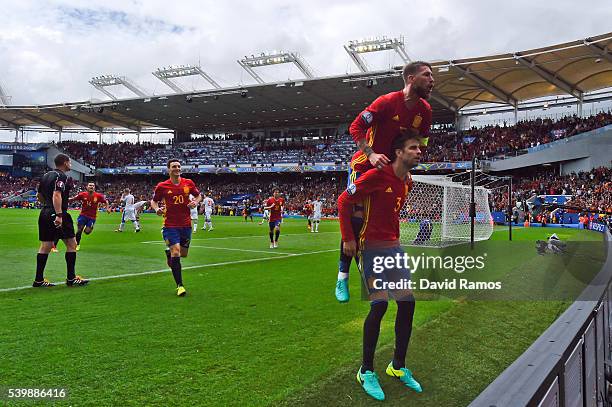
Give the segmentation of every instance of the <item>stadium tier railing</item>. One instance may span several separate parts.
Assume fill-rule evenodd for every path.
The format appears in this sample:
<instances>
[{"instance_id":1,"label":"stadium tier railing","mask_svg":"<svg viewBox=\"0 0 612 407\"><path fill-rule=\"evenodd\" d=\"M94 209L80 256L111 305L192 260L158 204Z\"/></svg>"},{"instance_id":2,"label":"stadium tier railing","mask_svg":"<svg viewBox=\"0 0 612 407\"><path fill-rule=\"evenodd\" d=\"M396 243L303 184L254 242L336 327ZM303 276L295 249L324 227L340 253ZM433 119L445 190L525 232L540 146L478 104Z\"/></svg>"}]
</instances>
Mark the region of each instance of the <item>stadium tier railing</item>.
<instances>
[{"instance_id":1,"label":"stadium tier railing","mask_svg":"<svg viewBox=\"0 0 612 407\"><path fill-rule=\"evenodd\" d=\"M471 403L468 407L521 407L526 406L549 407L606 406L607 384L605 375L606 363L611 354L612 332L610 325L612 318L612 237L608 229L604 231L607 258L601 270L573 304L517 359L504 371Z\"/></svg>"}]
</instances>

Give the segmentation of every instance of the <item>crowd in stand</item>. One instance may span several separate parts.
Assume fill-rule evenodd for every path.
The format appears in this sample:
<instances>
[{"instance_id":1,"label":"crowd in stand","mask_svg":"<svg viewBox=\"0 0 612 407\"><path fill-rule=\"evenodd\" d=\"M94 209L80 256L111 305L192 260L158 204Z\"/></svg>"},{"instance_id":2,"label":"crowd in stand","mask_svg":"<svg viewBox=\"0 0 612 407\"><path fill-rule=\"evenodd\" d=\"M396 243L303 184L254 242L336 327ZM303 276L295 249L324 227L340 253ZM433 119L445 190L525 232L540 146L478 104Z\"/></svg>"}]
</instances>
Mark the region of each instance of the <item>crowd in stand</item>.
<instances>
[{"instance_id":1,"label":"crowd in stand","mask_svg":"<svg viewBox=\"0 0 612 407\"><path fill-rule=\"evenodd\" d=\"M58 144L58 147L62 149L70 156L86 163L93 165L97 168L114 168L123 167L134 162L137 158L145 155L150 151L154 151L164 147L164 145L148 143L138 143L122 142L110 144L99 144L96 142L90 142L64 141Z\"/></svg>"},{"instance_id":2,"label":"crowd in stand","mask_svg":"<svg viewBox=\"0 0 612 407\"><path fill-rule=\"evenodd\" d=\"M242 175L230 174L210 176L197 175L191 176L202 191L208 193L218 204L230 195L252 194L251 205L257 207L272 194L273 188L279 188L287 203L287 210L298 214L308 199L322 199L324 213L330 215L336 214L336 199L346 186L346 175L342 173L314 173L312 174L248 174ZM595 212L612 212L612 168L599 167L588 172L582 172L565 176L556 175L554 171L543 169L539 172L528 177L514 177L513 204L525 202L535 195L571 195L568 206L586 209ZM132 176L112 176L98 181L97 189L106 194L112 208L118 208L121 195L128 187L137 200L149 200L156 183L162 179L145 178L136 179ZM16 178L0 173L0 202L12 196L36 189L37 181L27 178ZM494 189L490 198L492 211L506 211L508 203L507 188ZM84 184L78 186L77 190L84 190Z\"/></svg>"},{"instance_id":3,"label":"crowd in stand","mask_svg":"<svg viewBox=\"0 0 612 407\"><path fill-rule=\"evenodd\" d=\"M573 211L578 212L588 211L600 213L612 213L612 168L600 167L587 172L581 172L564 176L560 176L550 171L541 171L536 175L520 179L513 189L513 204L525 202L535 195L572 195L571 199L565 204L569 207L580 208ZM508 195L505 187L494 192L491 196L492 210L506 211L508 203Z\"/></svg>"},{"instance_id":4,"label":"crowd in stand","mask_svg":"<svg viewBox=\"0 0 612 407\"><path fill-rule=\"evenodd\" d=\"M316 163L347 163L357 147L348 134L324 137L317 140L275 140L243 139L237 136L227 140L204 140L176 145L126 142L113 144L84 143L72 141L62 142L58 146L72 156L101 168L114 168L129 165L165 165L168 158L178 158L188 165L230 166L235 164L270 165L277 163L311 164ZM514 126L492 126L460 132L445 128L432 131L429 144L423 155L423 162L461 161L470 159L474 154L481 158L504 154L576 135L612 123L612 113L608 112L584 118L569 116L556 121L544 119L520 122ZM278 173L265 176L238 176L201 178L202 191L209 190L216 202L228 195L241 193L254 195L256 204L270 195L273 186L279 187L287 199L288 209L295 212L299 211L307 200L318 196L323 200L325 213L335 213L336 199L345 187L346 179L344 174L299 175ZM513 201L523 202L533 195L546 194L573 195L571 205L601 211L612 211L612 169L598 168L589 172L560 177L544 167L540 173L522 179L515 185ZM156 180L136 181L129 177L113 177L101 182L98 188L108 196L111 202L117 203L124 189L129 187L137 200L150 198ZM0 200L34 189L37 182L27 178L16 178L0 173ZM492 210L505 210L508 200L507 191L499 189L491 197Z\"/></svg>"},{"instance_id":5,"label":"crowd in stand","mask_svg":"<svg viewBox=\"0 0 612 407\"><path fill-rule=\"evenodd\" d=\"M84 143L72 141L59 143L59 147L75 158L100 168L116 168L130 165L137 166L165 165L168 158L178 158L188 165L207 165L221 167L237 165L268 166L280 163L311 164L346 164L356 149L355 144L347 133L315 140L256 140L252 139L208 140L174 145L162 144L140 143L133 144L128 142L100 145L95 142ZM568 116L555 121L547 118L520 122L513 126L499 125L460 131L449 129L432 132L429 144L422 157L422 162L453 162L470 160L474 155L481 159L512 153L565 138L597 128L612 124L612 112L604 112L588 117Z\"/></svg>"},{"instance_id":6,"label":"crowd in stand","mask_svg":"<svg viewBox=\"0 0 612 407\"><path fill-rule=\"evenodd\" d=\"M30 178L24 177L13 177L6 173L0 172L0 200L3 200L7 198L27 192L33 189L37 186L38 182Z\"/></svg>"},{"instance_id":7,"label":"crowd in stand","mask_svg":"<svg viewBox=\"0 0 612 407\"><path fill-rule=\"evenodd\" d=\"M483 159L516 152L572 136L611 124L612 124L612 112L603 112L583 119L577 116L570 116L557 120L539 118L531 121L522 121L513 126L489 126L481 128L475 128L466 131L441 133L431 137L430 144L423 158L425 162L468 161L474 156Z\"/></svg>"}]
</instances>

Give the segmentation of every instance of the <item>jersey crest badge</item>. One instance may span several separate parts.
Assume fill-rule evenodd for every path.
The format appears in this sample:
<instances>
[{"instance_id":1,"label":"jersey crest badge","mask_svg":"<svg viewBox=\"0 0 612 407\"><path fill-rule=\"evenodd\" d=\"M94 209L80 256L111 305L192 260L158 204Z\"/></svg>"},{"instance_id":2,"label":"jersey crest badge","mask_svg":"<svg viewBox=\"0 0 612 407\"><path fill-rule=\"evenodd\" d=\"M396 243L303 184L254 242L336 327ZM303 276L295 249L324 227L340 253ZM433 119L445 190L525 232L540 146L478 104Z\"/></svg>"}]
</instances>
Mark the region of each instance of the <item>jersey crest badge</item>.
<instances>
[{"instance_id":1,"label":"jersey crest badge","mask_svg":"<svg viewBox=\"0 0 612 407\"><path fill-rule=\"evenodd\" d=\"M399 115L396 115L392 117L392 120L397 121L401 120L399 119Z\"/></svg>"},{"instance_id":2,"label":"jersey crest badge","mask_svg":"<svg viewBox=\"0 0 612 407\"><path fill-rule=\"evenodd\" d=\"M189 193L189 187L185 186L184 185L183 190L185 194Z\"/></svg>"},{"instance_id":3,"label":"jersey crest badge","mask_svg":"<svg viewBox=\"0 0 612 407\"><path fill-rule=\"evenodd\" d=\"M390 186L384 191L387 193L392 193L393 191L391 187Z\"/></svg>"},{"instance_id":4,"label":"jersey crest badge","mask_svg":"<svg viewBox=\"0 0 612 407\"><path fill-rule=\"evenodd\" d=\"M355 184L351 184L347 189L347 193L350 195L354 195L356 192L356 188Z\"/></svg>"},{"instance_id":5,"label":"jersey crest badge","mask_svg":"<svg viewBox=\"0 0 612 407\"><path fill-rule=\"evenodd\" d=\"M416 115L413 120L412 127L417 128L419 127L422 121L422 117L420 115Z\"/></svg>"},{"instance_id":6,"label":"jersey crest badge","mask_svg":"<svg viewBox=\"0 0 612 407\"><path fill-rule=\"evenodd\" d=\"M373 116L372 113L366 110L361 114L362 118L366 124L371 124L373 120Z\"/></svg>"}]
</instances>

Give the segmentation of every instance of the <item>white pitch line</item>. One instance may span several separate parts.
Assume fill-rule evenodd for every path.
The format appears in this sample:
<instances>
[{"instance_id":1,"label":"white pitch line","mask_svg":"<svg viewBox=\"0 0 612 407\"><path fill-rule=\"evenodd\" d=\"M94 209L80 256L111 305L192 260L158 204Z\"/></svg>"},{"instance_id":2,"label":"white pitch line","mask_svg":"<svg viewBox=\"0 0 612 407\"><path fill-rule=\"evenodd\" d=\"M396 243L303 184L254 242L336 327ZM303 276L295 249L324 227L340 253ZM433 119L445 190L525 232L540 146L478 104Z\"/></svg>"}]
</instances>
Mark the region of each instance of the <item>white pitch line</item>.
<instances>
[{"instance_id":1,"label":"white pitch line","mask_svg":"<svg viewBox=\"0 0 612 407\"><path fill-rule=\"evenodd\" d=\"M227 262L213 263L182 267L182 270L213 267L264 261L309 255L336 251L339 249L329 249L327 250L315 251L296 254L281 255L274 257L268 257L253 259L240 260ZM158 274L171 270L167 268L163 269L142 272L138 273L131 273L116 275L100 277L89 278L90 281L110 280L112 279L132 277L146 275ZM23 286L17 287L0 289L0 292L8 292L34 288L31 286ZM60 285L66 284L63 282L57 282L53 284Z\"/></svg>"},{"instance_id":2,"label":"white pitch line","mask_svg":"<svg viewBox=\"0 0 612 407\"><path fill-rule=\"evenodd\" d=\"M259 253L273 254L290 255L297 255L294 253L271 251L275 249L273 249L265 251L266 250L258 250L246 249L232 248L218 247L208 246L194 245L190 245L190 249L192 247L204 248L213 249L223 250L236 251L250 252ZM164 241L160 243L165 245Z\"/></svg>"},{"instance_id":3,"label":"white pitch line","mask_svg":"<svg viewBox=\"0 0 612 407\"><path fill-rule=\"evenodd\" d=\"M224 237L202 238L192 238L191 241L196 241L196 240L200 241L217 240L238 239L251 238L262 238L269 239L269 235L250 235L248 236L232 236ZM311 235L310 231L309 233L282 234L280 236L300 236ZM340 234L339 230L332 232L327 232L313 233L311 234ZM161 240L155 240L153 241L145 241L139 242L146 244L153 243L157 243Z\"/></svg>"},{"instance_id":4,"label":"white pitch line","mask_svg":"<svg viewBox=\"0 0 612 407\"><path fill-rule=\"evenodd\" d=\"M260 250L244 249L234 248L216 247L210 246L194 245L190 245L189 248L197 247L198 248L203 248L223 250L236 251L252 252L259 253L274 254L295 255L294 253L282 252L267 250ZM151 244L166 245L165 242L155 241L157 242L151 242L147 244Z\"/></svg>"}]
</instances>

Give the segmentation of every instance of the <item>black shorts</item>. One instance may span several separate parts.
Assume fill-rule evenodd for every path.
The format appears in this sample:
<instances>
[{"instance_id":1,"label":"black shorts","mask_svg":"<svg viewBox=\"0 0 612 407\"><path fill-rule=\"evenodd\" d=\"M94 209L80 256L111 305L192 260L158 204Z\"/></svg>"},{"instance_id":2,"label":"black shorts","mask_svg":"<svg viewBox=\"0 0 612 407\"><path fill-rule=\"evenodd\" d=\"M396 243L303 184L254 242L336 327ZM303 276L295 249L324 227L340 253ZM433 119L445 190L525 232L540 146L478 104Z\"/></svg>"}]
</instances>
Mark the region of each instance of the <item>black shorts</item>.
<instances>
[{"instance_id":1,"label":"black shorts","mask_svg":"<svg viewBox=\"0 0 612 407\"><path fill-rule=\"evenodd\" d=\"M70 214L64 212L62 226L61 228L57 228L54 223L55 213L54 209L48 208L43 208L40 213L38 221L39 241L47 242L48 241L53 241L57 239L67 239L74 238L75 236L73 221Z\"/></svg>"}]
</instances>

